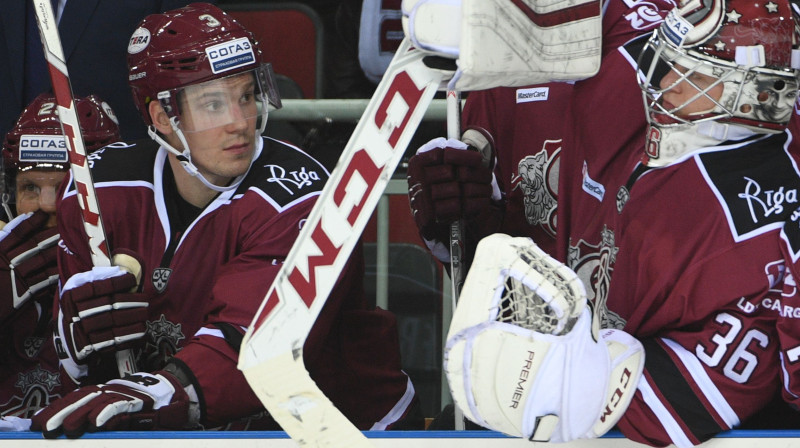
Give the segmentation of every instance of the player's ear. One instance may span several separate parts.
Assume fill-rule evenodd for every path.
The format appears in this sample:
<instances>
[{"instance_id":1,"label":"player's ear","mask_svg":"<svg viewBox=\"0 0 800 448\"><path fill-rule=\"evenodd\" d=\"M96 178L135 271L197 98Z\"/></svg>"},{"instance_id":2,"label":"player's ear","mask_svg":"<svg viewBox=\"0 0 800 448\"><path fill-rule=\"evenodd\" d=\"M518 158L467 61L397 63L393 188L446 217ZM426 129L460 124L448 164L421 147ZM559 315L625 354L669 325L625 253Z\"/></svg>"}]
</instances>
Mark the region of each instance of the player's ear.
<instances>
[{"instance_id":1,"label":"player's ear","mask_svg":"<svg viewBox=\"0 0 800 448\"><path fill-rule=\"evenodd\" d=\"M160 133L166 135L171 134L173 131L170 122L169 117L158 101L151 101L148 105L148 110L153 124Z\"/></svg>"}]
</instances>

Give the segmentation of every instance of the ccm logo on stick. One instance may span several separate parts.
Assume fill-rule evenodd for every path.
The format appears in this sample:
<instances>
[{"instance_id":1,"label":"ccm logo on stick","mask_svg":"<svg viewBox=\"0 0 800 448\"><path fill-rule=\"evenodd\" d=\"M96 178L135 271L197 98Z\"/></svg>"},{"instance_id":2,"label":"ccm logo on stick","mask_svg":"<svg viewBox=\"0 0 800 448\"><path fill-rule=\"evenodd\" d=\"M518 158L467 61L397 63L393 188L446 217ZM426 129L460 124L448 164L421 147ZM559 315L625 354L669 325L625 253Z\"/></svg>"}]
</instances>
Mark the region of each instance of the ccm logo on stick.
<instances>
[{"instance_id":1,"label":"ccm logo on stick","mask_svg":"<svg viewBox=\"0 0 800 448\"><path fill-rule=\"evenodd\" d=\"M353 232L353 226L363 213L366 200L381 176L425 91L424 87L420 89L405 70L394 77L374 116L374 120L360 130L370 144L357 150L344 165L345 169L340 178L334 177L328 182L335 182L332 200L325 204L319 219L306 223L312 226L310 238L300 243L298 261L287 275L289 282L306 305L310 308L317 297L317 289L322 286L321 281L328 282L332 285L337 279L326 276L317 276L316 270L332 266L338 261L345 261L340 257L342 246ZM260 326L281 299L274 289L261 313L256 327ZM320 201L326 197L324 191Z\"/></svg>"}]
</instances>

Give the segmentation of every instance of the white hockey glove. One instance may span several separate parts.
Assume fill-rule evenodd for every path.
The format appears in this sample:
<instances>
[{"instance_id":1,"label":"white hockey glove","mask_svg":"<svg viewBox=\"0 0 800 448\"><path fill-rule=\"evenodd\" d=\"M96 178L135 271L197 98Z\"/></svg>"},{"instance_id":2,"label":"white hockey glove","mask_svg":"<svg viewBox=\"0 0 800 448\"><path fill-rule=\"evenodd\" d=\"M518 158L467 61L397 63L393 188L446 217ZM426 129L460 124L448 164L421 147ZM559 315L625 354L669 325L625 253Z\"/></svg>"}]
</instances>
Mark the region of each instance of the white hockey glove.
<instances>
[{"instance_id":1,"label":"white hockey glove","mask_svg":"<svg viewBox=\"0 0 800 448\"><path fill-rule=\"evenodd\" d=\"M577 439L599 437L612 428L625 412L636 390L644 365L644 353L641 344L631 336L619 330L604 330L598 335L592 331L592 314L586 299L584 287L574 272L542 251L529 239L496 234L483 239L478 247L473 264L467 276L449 331L445 353L445 369L454 401L469 419L480 425L511 435L538 441L565 442Z\"/></svg>"},{"instance_id":2,"label":"white hockey glove","mask_svg":"<svg viewBox=\"0 0 800 448\"><path fill-rule=\"evenodd\" d=\"M161 371L154 374L141 372L103 384L79 388L39 411L32 419L31 431L41 431L46 438L56 438L62 433L71 438L79 437L86 432L121 430L167 430L188 429L198 422L190 420L190 396L181 385L176 377L169 373Z\"/></svg>"},{"instance_id":3,"label":"white hockey glove","mask_svg":"<svg viewBox=\"0 0 800 448\"><path fill-rule=\"evenodd\" d=\"M518 86L553 81L583 79L592 76L599 70L601 54L602 17L600 0L557 0L550 2L514 2L498 0L402 0L403 30L415 46L436 56L457 59L457 69L447 88L455 90L481 90L499 86Z\"/></svg>"}]
</instances>

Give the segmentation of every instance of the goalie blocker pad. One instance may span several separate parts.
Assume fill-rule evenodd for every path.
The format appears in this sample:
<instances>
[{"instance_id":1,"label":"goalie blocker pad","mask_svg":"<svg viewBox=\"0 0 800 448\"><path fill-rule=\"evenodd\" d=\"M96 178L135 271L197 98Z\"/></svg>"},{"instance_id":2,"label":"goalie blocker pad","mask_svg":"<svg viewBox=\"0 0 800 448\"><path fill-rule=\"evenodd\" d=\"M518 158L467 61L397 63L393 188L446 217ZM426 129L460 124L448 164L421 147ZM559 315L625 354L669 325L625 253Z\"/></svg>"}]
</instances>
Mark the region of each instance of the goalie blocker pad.
<instances>
[{"instance_id":1,"label":"goalie blocker pad","mask_svg":"<svg viewBox=\"0 0 800 448\"><path fill-rule=\"evenodd\" d=\"M634 338L620 330L602 330L598 336L592 333L593 316L580 281L572 271L543 252L529 239L497 234L485 238L478 246L474 262L467 276L451 325L445 350L445 369L454 401L469 419L478 424L507 434L537 441L566 442L577 439L599 437L612 428L625 412L636 390L644 365L643 346Z\"/></svg>"},{"instance_id":2,"label":"goalie blocker pad","mask_svg":"<svg viewBox=\"0 0 800 448\"><path fill-rule=\"evenodd\" d=\"M600 0L556 0L548 3L532 0L402 0L403 30L415 46L434 55L457 59L458 68L448 86L450 90L481 90L501 86L518 86L555 81L577 80L593 76L600 69L602 18Z\"/></svg>"}]
</instances>

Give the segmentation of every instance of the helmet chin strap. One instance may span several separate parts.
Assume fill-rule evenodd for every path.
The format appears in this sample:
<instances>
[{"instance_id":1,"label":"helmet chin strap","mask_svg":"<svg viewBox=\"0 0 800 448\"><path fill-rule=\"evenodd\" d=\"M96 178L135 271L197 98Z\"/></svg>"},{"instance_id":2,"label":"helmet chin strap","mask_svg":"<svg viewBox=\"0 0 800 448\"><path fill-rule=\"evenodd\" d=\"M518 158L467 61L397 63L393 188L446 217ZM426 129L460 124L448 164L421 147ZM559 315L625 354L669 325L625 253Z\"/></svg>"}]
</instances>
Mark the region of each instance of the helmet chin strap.
<instances>
[{"instance_id":1,"label":"helmet chin strap","mask_svg":"<svg viewBox=\"0 0 800 448\"><path fill-rule=\"evenodd\" d=\"M177 117L172 117L170 120L171 127L180 140L184 148L187 148L182 152L179 151L164 139L157 131L154 125L148 126L148 133L151 138L175 155L183 168L188 174L198 179L208 188L218 192L225 192L237 188L243 179L246 173L236 177L230 185L222 187L215 185L208 181L192 162L188 143L183 133L178 127Z\"/></svg>"},{"instance_id":2,"label":"helmet chin strap","mask_svg":"<svg viewBox=\"0 0 800 448\"><path fill-rule=\"evenodd\" d=\"M11 200L11 196L8 192L3 192L1 198L2 196L2 206L9 220L11 220L15 218L15 217L11 210L10 204Z\"/></svg>"}]
</instances>

